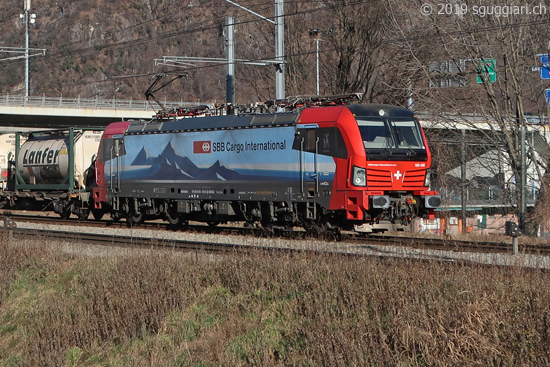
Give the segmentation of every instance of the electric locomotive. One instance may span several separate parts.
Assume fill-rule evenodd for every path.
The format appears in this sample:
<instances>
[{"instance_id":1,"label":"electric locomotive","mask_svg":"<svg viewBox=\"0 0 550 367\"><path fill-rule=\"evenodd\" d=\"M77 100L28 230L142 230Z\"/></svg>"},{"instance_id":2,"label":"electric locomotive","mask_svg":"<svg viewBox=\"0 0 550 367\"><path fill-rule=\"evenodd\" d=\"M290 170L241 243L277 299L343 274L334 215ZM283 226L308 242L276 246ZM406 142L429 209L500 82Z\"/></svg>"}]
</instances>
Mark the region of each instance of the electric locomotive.
<instances>
[{"instance_id":1,"label":"electric locomotive","mask_svg":"<svg viewBox=\"0 0 550 367\"><path fill-rule=\"evenodd\" d=\"M405 226L416 216L433 218L435 209L441 204L438 193L429 189L430 152L422 128L412 112L400 107L385 105L339 105L333 106L304 108L297 112L268 114L231 115L148 122L119 122L109 125L104 132L95 166L96 185L93 189L93 217L100 218L107 212L116 220L124 217L134 223L150 218L163 218L175 225L193 220L205 222L211 225L231 221L245 221L248 225L279 226L302 226L307 229L340 229L370 232L385 222Z\"/></svg>"}]
</instances>

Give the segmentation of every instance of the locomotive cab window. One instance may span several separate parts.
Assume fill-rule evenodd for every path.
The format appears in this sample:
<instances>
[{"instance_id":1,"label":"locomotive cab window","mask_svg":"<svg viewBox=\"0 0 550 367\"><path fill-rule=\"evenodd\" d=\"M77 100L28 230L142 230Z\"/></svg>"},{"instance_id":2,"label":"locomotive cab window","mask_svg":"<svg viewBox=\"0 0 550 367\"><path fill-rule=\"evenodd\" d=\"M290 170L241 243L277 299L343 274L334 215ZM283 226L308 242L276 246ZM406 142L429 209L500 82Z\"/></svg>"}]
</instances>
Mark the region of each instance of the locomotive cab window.
<instances>
[{"instance_id":1,"label":"locomotive cab window","mask_svg":"<svg viewBox=\"0 0 550 367\"><path fill-rule=\"evenodd\" d=\"M365 150L367 154L367 160L423 160L427 159L427 155L423 137L421 131L420 126L417 120L398 118L356 118Z\"/></svg>"},{"instance_id":2,"label":"locomotive cab window","mask_svg":"<svg viewBox=\"0 0 550 367\"><path fill-rule=\"evenodd\" d=\"M390 128L384 120L374 121L362 120L358 120L360 132L363 139L363 142L365 149L378 149L395 148L395 144L392 136Z\"/></svg>"},{"instance_id":3,"label":"locomotive cab window","mask_svg":"<svg viewBox=\"0 0 550 367\"><path fill-rule=\"evenodd\" d=\"M417 124L413 121L393 121L392 124L394 125L398 140L398 148L424 149L424 145L422 141L422 136L419 128Z\"/></svg>"}]
</instances>

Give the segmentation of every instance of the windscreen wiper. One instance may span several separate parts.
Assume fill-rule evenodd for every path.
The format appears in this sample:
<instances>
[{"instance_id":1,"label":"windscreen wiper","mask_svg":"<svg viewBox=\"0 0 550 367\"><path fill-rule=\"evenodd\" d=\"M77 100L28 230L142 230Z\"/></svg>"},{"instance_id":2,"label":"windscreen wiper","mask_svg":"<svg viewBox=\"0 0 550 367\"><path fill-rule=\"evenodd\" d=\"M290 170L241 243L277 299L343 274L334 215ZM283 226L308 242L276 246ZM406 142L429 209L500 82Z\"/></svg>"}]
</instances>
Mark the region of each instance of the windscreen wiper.
<instances>
[{"instance_id":1,"label":"windscreen wiper","mask_svg":"<svg viewBox=\"0 0 550 367\"><path fill-rule=\"evenodd\" d=\"M407 156L411 157L416 155L416 153L412 148L408 142L404 137L402 137L400 131L399 133L399 129L396 128L395 130L398 137L398 141L400 142L398 146L405 145L407 149Z\"/></svg>"},{"instance_id":2,"label":"windscreen wiper","mask_svg":"<svg viewBox=\"0 0 550 367\"><path fill-rule=\"evenodd\" d=\"M381 153L382 156L390 156L392 155L392 151L389 149L389 145L391 145L387 143L389 142L391 138L387 137L386 138L384 141L384 144L383 149Z\"/></svg>"}]
</instances>

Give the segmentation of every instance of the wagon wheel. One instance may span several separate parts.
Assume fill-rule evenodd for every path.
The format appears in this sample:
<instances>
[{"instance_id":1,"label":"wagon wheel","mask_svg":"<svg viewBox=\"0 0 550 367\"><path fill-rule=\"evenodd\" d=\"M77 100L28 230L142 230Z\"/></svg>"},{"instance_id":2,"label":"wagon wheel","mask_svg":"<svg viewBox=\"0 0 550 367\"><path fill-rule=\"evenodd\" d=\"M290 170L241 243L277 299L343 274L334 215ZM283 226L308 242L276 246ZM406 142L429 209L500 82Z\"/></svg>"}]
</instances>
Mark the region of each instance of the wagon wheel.
<instances>
[{"instance_id":1,"label":"wagon wheel","mask_svg":"<svg viewBox=\"0 0 550 367\"><path fill-rule=\"evenodd\" d=\"M93 217L96 221L100 221L102 218L104 214L103 210L101 209L92 209L92 213Z\"/></svg>"},{"instance_id":2,"label":"wagon wheel","mask_svg":"<svg viewBox=\"0 0 550 367\"><path fill-rule=\"evenodd\" d=\"M60 214L60 218L64 220L69 219L71 214L71 212L69 208L68 210L66 210L61 213Z\"/></svg>"},{"instance_id":3,"label":"wagon wheel","mask_svg":"<svg viewBox=\"0 0 550 367\"><path fill-rule=\"evenodd\" d=\"M88 209L80 209L78 216L79 220L87 220L88 217L90 212Z\"/></svg>"}]
</instances>

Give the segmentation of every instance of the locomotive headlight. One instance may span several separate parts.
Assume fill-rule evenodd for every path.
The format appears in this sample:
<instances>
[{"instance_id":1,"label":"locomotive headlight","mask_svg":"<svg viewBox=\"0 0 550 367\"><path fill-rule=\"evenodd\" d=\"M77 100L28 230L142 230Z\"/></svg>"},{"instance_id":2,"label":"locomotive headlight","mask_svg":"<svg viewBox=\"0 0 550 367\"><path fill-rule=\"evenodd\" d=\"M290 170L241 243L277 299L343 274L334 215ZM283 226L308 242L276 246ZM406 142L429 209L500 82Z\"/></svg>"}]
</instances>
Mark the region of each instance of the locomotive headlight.
<instances>
[{"instance_id":1,"label":"locomotive headlight","mask_svg":"<svg viewBox=\"0 0 550 367\"><path fill-rule=\"evenodd\" d=\"M426 174L424 186L429 187L430 187L431 183L431 174L430 169L427 169Z\"/></svg>"},{"instance_id":2,"label":"locomotive headlight","mask_svg":"<svg viewBox=\"0 0 550 367\"><path fill-rule=\"evenodd\" d=\"M352 182L354 186L366 186L366 170L367 169L354 166L353 167L353 171Z\"/></svg>"}]
</instances>

